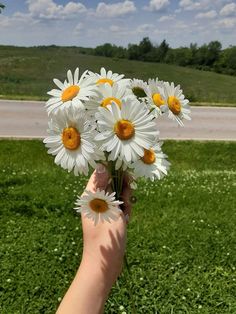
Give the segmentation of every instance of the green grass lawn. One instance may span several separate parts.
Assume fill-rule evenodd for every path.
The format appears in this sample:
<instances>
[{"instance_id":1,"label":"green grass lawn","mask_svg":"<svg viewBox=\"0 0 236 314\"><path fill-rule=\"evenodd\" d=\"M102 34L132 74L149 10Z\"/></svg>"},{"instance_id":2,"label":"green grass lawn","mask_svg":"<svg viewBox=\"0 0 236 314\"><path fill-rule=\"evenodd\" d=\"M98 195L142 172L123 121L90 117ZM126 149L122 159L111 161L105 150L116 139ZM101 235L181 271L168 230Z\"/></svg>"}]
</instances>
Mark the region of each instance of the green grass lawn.
<instances>
[{"instance_id":1,"label":"green grass lawn","mask_svg":"<svg viewBox=\"0 0 236 314\"><path fill-rule=\"evenodd\" d=\"M225 314L236 314L236 308L236 236L235 227L236 191L235 187L236 177L236 143L222 142L181 142L167 141L164 145L164 151L169 155L172 166L170 175L160 182L153 183L141 181L136 194L138 201L133 210L133 215L128 232L128 259L131 267L132 275L127 286L125 273L113 289L106 307L106 313L131 313L131 303L127 289L130 285L137 313L144 314L180 314L184 313ZM74 213L73 206L76 196L81 193L86 183L86 177L76 178L54 165L51 156L47 155L46 150L40 141L15 141L1 140L0 145L0 267L1 271L0 282L0 314L53 314L74 276L80 261L82 246L82 234L79 216Z\"/></svg>"},{"instance_id":2,"label":"green grass lawn","mask_svg":"<svg viewBox=\"0 0 236 314\"><path fill-rule=\"evenodd\" d=\"M133 61L122 59L107 58L80 54L78 48L55 47L27 48L0 46L0 98L27 99L47 99L46 92L53 87L52 79L55 77L64 80L66 72L69 68L73 70L79 65L82 70L89 69L97 72L103 66L116 72L123 73L128 77L133 78L140 78L145 80L157 77L162 80L173 81L177 84L181 84L187 97L193 102L199 103L204 102L236 106L236 77L219 74L212 72L201 71L189 68L157 63L153 63Z\"/></svg>"}]
</instances>

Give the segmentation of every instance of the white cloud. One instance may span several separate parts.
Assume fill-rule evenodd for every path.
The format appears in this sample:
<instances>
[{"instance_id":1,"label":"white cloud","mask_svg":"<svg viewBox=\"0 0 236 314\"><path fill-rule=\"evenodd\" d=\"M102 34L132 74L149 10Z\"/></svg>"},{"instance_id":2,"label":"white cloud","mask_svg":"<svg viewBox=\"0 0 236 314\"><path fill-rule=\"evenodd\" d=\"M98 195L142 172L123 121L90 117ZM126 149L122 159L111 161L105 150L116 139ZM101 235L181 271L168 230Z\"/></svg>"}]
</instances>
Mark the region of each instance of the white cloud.
<instances>
[{"instance_id":1,"label":"white cloud","mask_svg":"<svg viewBox=\"0 0 236 314\"><path fill-rule=\"evenodd\" d=\"M153 24L142 24L137 27L137 32L140 33L145 33L150 32L151 28L152 30L154 26Z\"/></svg>"},{"instance_id":2,"label":"white cloud","mask_svg":"<svg viewBox=\"0 0 236 314\"><path fill-rule=\"evenodd\" d=\"M183 12L182 11L182 10L183 9L179 8L174 11L176 14Z\"/></svg>"},{"instance_id":3,"label":"white cloud","mask_svg":"<svg viewBox=\"0 0 236 314\"><path fill-rule=\"evenodd\" d=\"M234 18L225 18L223 19L218 21L217 25L221 30L221 28L226 29L232 29L236 27L236 19Z\"/></svg>"},{"instance_id":4,"label":"white cloud","mask_svg":"<svg viewBox=\"0 0 236 314\"><path fill-rule=\"evenodd\" d=\"M115 25L111 25L109 28L111 32L116 32L114 33L119 32L123 29L119 26Z\"/></svg>"},{"instance_id":5,"label":"white cloud","mask_svg":"<svg viewBox=\"0 0 236 314\"><path fill-rule=\"evenodd\" d=\"M194 1L190 0L182 0L179 2L179 6L185 10L194 10L200 8L200 3L195 1L195 4Z\"/></svg>"},{"instance_id":6,"label":"white cloud","mask_svg":"<svg viewBox=\"0 0 236 314\"><path fill-rule=\"evenodd\" d=\"M65 6L56 4L53 0L27 0L28 8L29 13L32 17L42 19L65 19L75 17L77 14L85 12L87 10L85 6L83 4L76 2L68 2Z\"/></svg>"},{"instance_id":7,"label":"white cloud","mask_svg":"<svg viewBox=\"0 0 236 314\"><path fill-rule=\"evenodd\" d=\"M188 24L187 24L183 21L180 20L176 22L173 26L174 29L177 30L185 30L190 28Z\"/></svg>"},{"instance_id":8,"label":"white cloud","mask_svg":"<svg viewBox=\"0 0 236 314\"><path fill-rule=\"evenodd\" d=\"M70 2L68 3L67 3L63 10L63 14L67 15L71 15L81 13L83 13L87 11L86 7L81 3Z\"/></svg>"},{"instance_id":9,"label":"white cloud","mask_svg":"<svg viewBox=\"0 0 236 314\"><path fill-rule=\"evenodd\" d=\"M84 29L84 25L82 23L78 23L80 24L76 24L78 25L76 26L74 31L76 35L80 35Z\"/></svg>"},{"instance_id":10,"label":"white cloud","mask_svg":"<svg viewBox=\"0 0 236 314\"><path fill-rule=\"evenodd\" d=\"M166 8L170 5L170 1L168 0L150 0L149 5L146 7L144 7L145 10L152 11L161 11Z\"/></svg>"},{"instance_id":11,"label":"white cloud","mask_svg":"<svg viewBox=\"0 0 236 314\"><path fill-rule=\"evenodd\" d=\"M103 2L98 3L96 10L96 15L99 17L103 17L108 18L117 17L129 14L134 12L137 10L133 1L126 0L123 2L119 2L112 4L107 4Z\"/></svg>"},{"instance_id":12,"label":"white cloud","mask_svg":"<svg viewBox=\"0 0 236 314\"><path fill-rule=\"evenodd\" d=\"M3 27L8 27L12 24L9 23L11 22L9 17L5 16L2 16L0 20L0 27L5 28Z\"/></svg>"},{"instance_id":13,"label":"white cloud","mask_svg":"<svg viewBox=\"0 0 236 314\"><path fill-rule=\"evenodd\" d=\"M209 0L201 0L197 1L189 0L180 0L179 5L182 9L187 11L200 10L204 10L208 8L209 8L210 2Z\"/></svg>"},{"instance_id":14,"label":"white cloud","mask_svg":"<svg viewBox=\"0 0 236 314\"><path fill-rule=\"evenodd\" d=\"M1 16L0 25L1 27L10 28L17 28L27 26L28 28L28 25L34 25L38 23L38 21L36 20L30 15L26 13L19 12L15 12L12 16Z\"/></svg>"},{"instance_id":15,"label":"white cloud","mask_svg":"<svg viewBox=\"0 0 236 314\"><path fill-rule=\"evenodd\" d=\"M196 15L196 18L200 19L204 18L203 19L205 18L206 19L212 19L216 17L217 16L217 12L214 10L212 10L204 13L200 13Z\"/></svg>"},{"instance_id":16,"label":"white cloud","mask_svg":"<svg viewBox=\"0 0 236 314\"><path fill-rule=\"evenodd\" d=\"M175 19L175 16L173 15L168 15L166 16L161 16L159 20L159 22L161 22L170 21Z\"/></svg>"},{"instance_id":17,"label":"white cloud","mask_svg":"<svg viewBox=\"0 0 236 314\"><path fill-rule=\"evenodd\" d=\"M236 3L231 3L227 4L221 9L220 14L222 16L229 16L236 15Z\"/></svg>"}]
</instances>

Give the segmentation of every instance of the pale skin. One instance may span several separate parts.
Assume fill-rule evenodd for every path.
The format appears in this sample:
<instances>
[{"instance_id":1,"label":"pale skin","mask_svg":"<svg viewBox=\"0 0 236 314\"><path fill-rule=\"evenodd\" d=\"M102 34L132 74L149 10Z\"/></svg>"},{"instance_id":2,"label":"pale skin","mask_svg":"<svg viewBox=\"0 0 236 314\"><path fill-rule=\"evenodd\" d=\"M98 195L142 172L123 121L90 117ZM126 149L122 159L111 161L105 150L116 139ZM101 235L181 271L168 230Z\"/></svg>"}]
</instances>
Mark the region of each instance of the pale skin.
<instances>
[{"instance_id":1,"label":"pale skin","mask_svg":"<svg viewBox=\"0 0 236 314\"><path fill-rule=\"evenodd\" d=\"M83 252L81 262L76 274L58 309L56 314L99 314L103 313L106 300L113 285L116 281L122 269L123 262L126 244L127 217L130 217L131 211L131 206L130 201L131 191L127 176L124 181L122 196L124 203L119 219L110 223L99 223L95 227L92 220L82 215L83 241ZM95 192L98 188L104 190L109 190L109 176L105 168L100 165L98 169L94 171L88 182L86 189Z\"/></svg>"}]
</instances>

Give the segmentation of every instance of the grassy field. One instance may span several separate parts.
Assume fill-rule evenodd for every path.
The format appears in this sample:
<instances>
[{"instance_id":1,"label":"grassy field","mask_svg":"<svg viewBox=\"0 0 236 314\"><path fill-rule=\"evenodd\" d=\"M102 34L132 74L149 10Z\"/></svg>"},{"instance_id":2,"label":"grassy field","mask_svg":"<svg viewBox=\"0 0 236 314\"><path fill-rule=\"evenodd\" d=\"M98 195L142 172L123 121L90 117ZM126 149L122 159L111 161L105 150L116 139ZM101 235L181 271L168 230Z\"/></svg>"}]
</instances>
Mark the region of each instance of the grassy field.
<instances>
[{"instance_id":1,"label":"grassy field","mask_svg":"<svg viewBox=\"0 0 236 314\"><path fill-rule=\"evenodd\" d=\"M65 73L67 69L74 69L79 65L82 70L89 69L97 72L103 66L119 73L123 73L128 77L145 79L158 77L163 80L173 81L177 84L181 84L187 97L193 102L199 103L204 102L236 106L236 77L224 75L171 65L155 63L142 62L91 56L80 54L78 48L58 48L54 47L26 48L0 46L0 98L23 99L47 99L46 92L53 87L52 80L55 77L65 80Z\"/></svg>"},{"instance_id":2,"label":"grassy field","mask_svg":"<svg viewBox=\"0 0 236 314\"><path fill-rule=\"evenodd\" d=\"M170 175L161 182L153 183L141 181L136 195L138 200L133 211L133 218L128 229L128 259L131 266L132 276L129 281L137 313L144 314L181 314L185 313L224 314L236 314L235 291L236 287L236 235L235 231L236 219L235 213L236 203L235 191L236 173L236 143L198 142L177 142L167 141L164 145L164 151L169 154L172 165ZM0 282L0 314L53 314L75 273L80 261L82 245L82 234L80 220L73 210L73 203L77 194L82 192L86 182L86 178L76 178L54 165L52 157L47 155L46 150L40 141L13 141L1 140L0 145L1 152L0 159L0 267L1 271ZM113 289L106 307L106 313L131 313L131 305L126 283L126 278L123 274Z\"/></svg>"}]
</instances>

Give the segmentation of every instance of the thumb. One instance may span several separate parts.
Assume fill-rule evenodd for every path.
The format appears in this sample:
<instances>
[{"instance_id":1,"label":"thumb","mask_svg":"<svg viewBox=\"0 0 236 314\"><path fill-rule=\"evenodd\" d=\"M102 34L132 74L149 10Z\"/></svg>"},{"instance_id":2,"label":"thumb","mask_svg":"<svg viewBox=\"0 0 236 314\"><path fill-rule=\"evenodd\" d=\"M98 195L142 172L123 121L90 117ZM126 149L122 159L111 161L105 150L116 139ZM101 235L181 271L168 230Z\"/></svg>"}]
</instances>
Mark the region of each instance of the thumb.
<instances>
[{"instance_id":1,"label":"thumb","mask_svg":"<svg viewBox=\"0 0 236 314\"><path fill-rule=\"evenodd\" d=\"M98 189L102 190L106 190L108 186L109 176L109 174L105 166L101 164L98 164L96 169L93 174L94 177L93 180L94 189L96 190Z\"/></svg>"}]
</instances>

